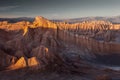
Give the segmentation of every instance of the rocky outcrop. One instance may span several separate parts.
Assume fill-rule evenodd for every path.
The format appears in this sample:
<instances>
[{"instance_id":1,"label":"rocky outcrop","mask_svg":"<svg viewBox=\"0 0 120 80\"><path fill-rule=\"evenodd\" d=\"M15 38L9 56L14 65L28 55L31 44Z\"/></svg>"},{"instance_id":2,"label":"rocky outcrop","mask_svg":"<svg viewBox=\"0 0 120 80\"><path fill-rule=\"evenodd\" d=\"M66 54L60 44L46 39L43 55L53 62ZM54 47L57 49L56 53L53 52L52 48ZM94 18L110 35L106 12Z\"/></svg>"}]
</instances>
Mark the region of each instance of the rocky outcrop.
<instances>
[{"instance_id":1,"label":"rocky outcrop","mask_svg":"<svg viewBox=\"0 0 120 80\"><path fill-rule=\"evenodd\" d=\"M32 57L28 59L28 66L31 67L37 67L35 66L39 67L41 65L37 58L36 57Z\"/></svg>"},{"instance_id":2,"label":"rocky outcrop","mask_svg":"<svg viewBox=\"0 0 120 80\"><path fill-rule=\"evenodd\" d=\"M25 68L27 66L26 61L24 57L21 57L16 63L11 65L12 66L10 66L7 68L11 70L16 69Z\"/></svg>"},{"instance_id":3,"label":"rocky outcrop","mask_svg":"<svg viewBox=\"0 0 120 80\"><path fill-rule=\"evenodd\" d=\"M79 31L77 32L82 31L92 31L93 32L102 30L106 30L113 29L113 24L109 22L105 21L86 21L84 22L71 24L67 23L67 24L60 23L56 24L61 27L63 29L71 31Z\"/></svg>"},{"instance_id":4,"label":"rocky outcrop","mask_svg":"<svg viewBox=\"0 0 120 80\"><path fill-rule=\"evenodd\" d=\"M108 42L113 41L114 41L116 34L115 30L119 28L118 27L113 25L112 23L105 21L85 21L87 22L78 23L70 24L66 23L68 24L59 23L56 25L61 26L59 28L60 30L64 30L72 33L75 34L86 36L90 38L91 38L101 41L108 41L106 42L110 41Z\"/></svg>"},{"instance_id":5,"label":"rocky outcrop","mask_svg":"<svg viewBox=\"0 0 120 80\"><path fill-rule=\"evenodd\" d=\"M26 26L30 25L30 22L26 21L23 21L15 23L9 23L6 21L2 21L4 22L0 22L0 26L1 24L0 29L8 30L6 31L13 30L20 30L24 28L24 26Z\"/></svg>"},{"instance_id":6,"label":"rocky outcrop","mask_svg":"<svg viewBox=\"0 0 120 80\"><path fill-rule=\"evenodd\" d=\"M35 21L33 23L34 26L32 27L38 27L49 28L56 29L57 28L56 24L40 16L37 16L35 19Z\"/></svg>"},{"instance_id":7,"label":"rocky outcrop","mask_svg":"<svg viewBox=\"0 0 120 80\"><path fill-rule=\"evenodd\" d=\"M30 67L31 68L38 69L40 64L36 57L32 57L28 59L29 58L23 57L20 58L20 60L19 58L15 64L13 64L6 69L8 69L12 70L17 69Z\"/></svg>"}]
</instances>

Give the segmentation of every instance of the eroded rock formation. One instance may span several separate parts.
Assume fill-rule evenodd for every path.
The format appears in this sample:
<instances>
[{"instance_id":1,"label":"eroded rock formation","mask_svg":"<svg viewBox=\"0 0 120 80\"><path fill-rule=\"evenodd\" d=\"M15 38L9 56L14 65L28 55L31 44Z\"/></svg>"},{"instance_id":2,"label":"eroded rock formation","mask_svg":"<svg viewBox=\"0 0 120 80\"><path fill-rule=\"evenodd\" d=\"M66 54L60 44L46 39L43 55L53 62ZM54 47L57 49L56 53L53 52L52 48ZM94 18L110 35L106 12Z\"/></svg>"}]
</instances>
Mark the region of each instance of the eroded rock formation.
<instances>
[{"instance_id":1,"label":"eroded rock formation","mask_svg":"<svg viewBox=\"0 0 120 80\"><path fill-rule=\"evenodd\" d=\"M88 61L89 60L97 58L97 56L101 56L113 54L119 54L120 52L120 48L119 50L120 45L116 43L119 43L119 28L118 26L106 21L91 21L79 23L71 24L67 23L63 23L57 22L59 23L54 23L42 17L36 17L34 22L33 23L22 21L24 22L11 23L5 22L7 21L1 22L0 23L0 55L1 59L0 64L1 68L4 68L12 70L14 69L27 68L35 70L36 69L43 69L43 68L60 72L79 73L88 73L87 70L92 69L93 69L97 70L87 63L83 61L86 57ZM73 45L74 47L72 48L71 49L69 45ZM70 48L70 51L67 51L67 48ZM73 55L75 53L78 55ZM3 34L5 35L3 37L2 33ZM65 46L68 45L67 47ZM73 49L76 48L75 50Z\"/></svg>"},{"instance_id":2,"label":"eroded rock formation","mask_svg":"<svg viewBox=\"0 0 120 80\"><path fill-rule=\"evenodd\" d=\"M4 67L9 67L6 69L17 69L21 68L30 67L36 66L37 69L40 68L53 64L60 64L56 62L58 57L59 60L61 65L62 60L59 55L55 53L59 53L59 52L61 45L58 40L57 40L55 36L56 28L56 24L42 17L36 17L35 20L31 26L29 22L20 22L12 24L13 25L17 25L15 24L22 25L22 28L20 25L19 28L14 28L13 26L1 28L1 33L6 35L5 40L4 39L1 34L1 40L3 39L3 42L0 43L2 52L1 54L3 58L4 57L2 61L1 62L1 66ZM1 24L4 26L10 24L6 22L2 22L5 24ZM15 57L15 61L14 59ZM12 37L9 37L10 36Z\"/></svg>"}]
</instances>

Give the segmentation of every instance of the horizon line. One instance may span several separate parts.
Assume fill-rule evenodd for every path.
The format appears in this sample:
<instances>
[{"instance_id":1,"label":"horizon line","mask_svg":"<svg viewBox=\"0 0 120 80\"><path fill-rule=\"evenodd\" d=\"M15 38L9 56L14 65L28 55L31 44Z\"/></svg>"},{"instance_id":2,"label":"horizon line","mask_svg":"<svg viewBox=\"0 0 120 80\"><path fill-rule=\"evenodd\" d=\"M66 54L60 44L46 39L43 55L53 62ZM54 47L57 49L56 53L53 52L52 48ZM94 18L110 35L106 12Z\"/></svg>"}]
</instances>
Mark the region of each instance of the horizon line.
<instances>
[{"instance_id":1,"label":"horizon line","mask_svg":"<svg viewBox=\"0 0 120 80\"><path fill-rule=\"evenodd\" d=\"M71 19L84 18L88 18L92 17L90 18L99 17L106 17L107 18L112 17L110 18L115 17L119 17L120 15L115 15L117 16L84 16L71 18L60 18L62 19L58 18L49 18L42 16L42 17L52 20L62 20ZM9 19L15 18L13 19L18 18L34 18L38 16L29 17L31 16L25 16L27 17L23 16L20 16L16 17L0 17L1 18L6 19L4 18Z\"/></svg>"}]
</instances>

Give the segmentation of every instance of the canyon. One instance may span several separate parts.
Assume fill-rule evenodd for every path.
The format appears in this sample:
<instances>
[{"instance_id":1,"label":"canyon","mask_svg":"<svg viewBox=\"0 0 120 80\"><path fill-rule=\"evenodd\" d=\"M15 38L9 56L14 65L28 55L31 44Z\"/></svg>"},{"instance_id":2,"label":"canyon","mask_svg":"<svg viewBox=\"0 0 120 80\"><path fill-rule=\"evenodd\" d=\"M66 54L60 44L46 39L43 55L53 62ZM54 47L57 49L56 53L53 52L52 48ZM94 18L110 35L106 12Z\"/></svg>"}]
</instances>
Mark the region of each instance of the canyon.
<instances>
[{"instance_id":1,"label":"canyon","mask_svg":"<svg viewBox=\"0 0 120 80\"><path fill-rule=\"evenodd\" d=\"M55 79L62 80L119 80L120 78L120 69L116 70L110 67L119 67L120 65L120 35L119 37L120 31L120 24L114 24L108 21L98 20L90 21L86 21L78 23L74 23L54 22L49 20L43 17L39 16L37 16L33 22L26 21L22 21L14 23L10 23L7 21L1 21L0 24L0 76L1 80L34 80L57 80Z\"/></svg>"}]
</instances>

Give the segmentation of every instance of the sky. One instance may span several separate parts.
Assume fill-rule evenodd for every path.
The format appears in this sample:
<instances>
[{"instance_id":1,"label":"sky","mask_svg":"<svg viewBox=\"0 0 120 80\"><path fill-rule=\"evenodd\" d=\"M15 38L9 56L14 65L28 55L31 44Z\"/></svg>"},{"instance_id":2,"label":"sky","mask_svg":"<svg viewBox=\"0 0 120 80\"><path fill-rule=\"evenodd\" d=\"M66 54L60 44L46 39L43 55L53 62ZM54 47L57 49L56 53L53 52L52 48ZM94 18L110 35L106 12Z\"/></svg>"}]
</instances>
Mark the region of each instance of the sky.
<instances>
[{"instance_id":1,"label":"sky","mask_svg":"<svg viewBox=\"0 0 120 80\"><path fill-rule=\"evenodd\" d=\"M120 15L120 0L1 0L0 3L0 17L8 18L17 17L29 17L42 16L51 19L62 19L75 18L97 16L116 16Z\"/></svg>"}]
</instances>

